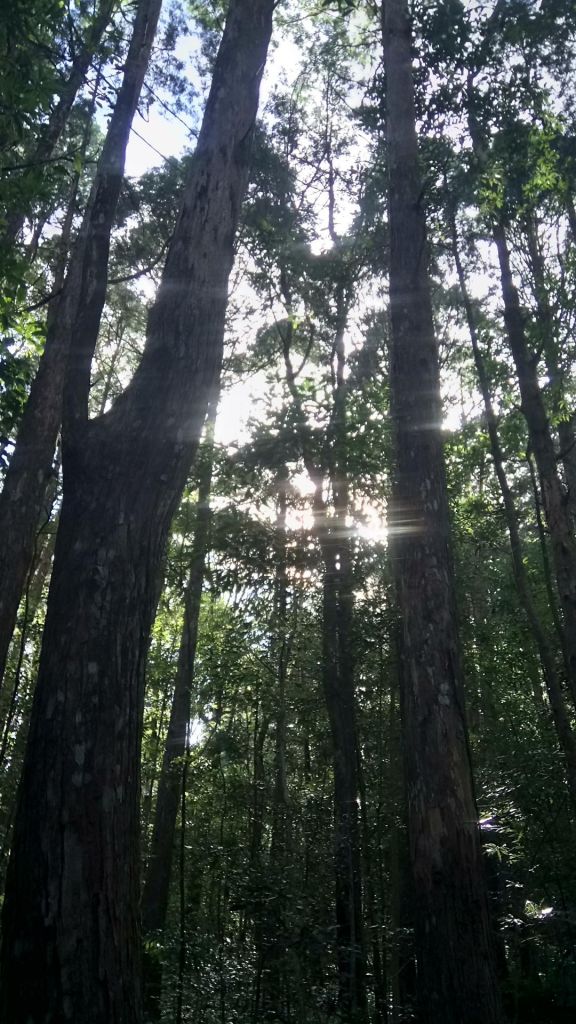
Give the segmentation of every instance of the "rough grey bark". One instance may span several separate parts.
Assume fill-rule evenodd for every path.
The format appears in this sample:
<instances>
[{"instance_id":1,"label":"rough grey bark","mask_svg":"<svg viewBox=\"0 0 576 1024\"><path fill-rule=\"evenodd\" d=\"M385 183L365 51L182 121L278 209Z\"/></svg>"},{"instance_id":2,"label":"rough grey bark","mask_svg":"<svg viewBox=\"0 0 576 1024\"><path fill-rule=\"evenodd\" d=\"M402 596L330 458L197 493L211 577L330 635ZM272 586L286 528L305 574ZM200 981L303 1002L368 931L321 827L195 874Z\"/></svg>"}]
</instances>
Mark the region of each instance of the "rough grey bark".
<instances>
[{"instance_id":1,"label":"rough grey bark","mask_svg":"<svg viewBox=\"0 0 576 1024\"><path fill-rule=\"evenodd\" d=\"M88 371L84 351L75 375L86 393L70 397L63 438L64 494L42 651L3 909L0 1017L14 1024L64 1024L141 1024L139 896L139 773L146 651L158 596L167 533L191 468L209 398L220 376L228 281L240 208L247 181L252 134L271 29L274 0L231 0L199 138L156 301L150 313L144 355L130 384L108 413L91 421L86 418Z\"/></svg>"},{"instance_id":2,"label":"rough grey bark","mask_svg":"<svg viewBox=\"0 0 576 1024\"><path fill-rule=\"evenodd\" d=\"M56 442L62 419L63 390L71 344L74 343L74 371L79 365L89 376L91 358L96 344L106 292L110 236L124 173L125 154L132 122L148 64L162 0L139 0L122 83L108 129L88 204L78 238L74 246L62 292L49 312L45 347L24 413L13 454L0 497L0 681L3 674L18 609L32 555L35 533L47 483L51 473ZM74 389L86 386L76 371L72 384ZM86 405L88 398L86 389L81 397Z\"/></svg>"},{"instance_id":3,"label":"rough grey bark","mask_svg":"<svg viewBox=\"0 0 576 1024\"><path fill-rule=\"evenodd\" d=\"M401 629L401 710L414 904L420 1020L426 1024L494 1024L502 1019L466 727L456 615L449 518L442 439L438 355L432 316L427 260L426 229L418 156L408 8L405 0L385 0L382 4L389 186L391 350L390 383L393 426L394 477L389 519L391 554L396 573Z\"/></svg>"},{"instance_id":4,"label":"rough grey bark","mask_svg":"<svg viewBox=\"0 0 576 1024\"><path fill-rule=\"evenodd\" d=\"M465 275L460 255L455 220L451 221L453 253L471 340L474 361L483 402L494 469L500 488L510 543L514 577L520 603L524 611L529 629L538 653L559 745L564 757L566 777L572 805L576 810L576 737L573 731L556 666L556 659L548 637L541 621L533 598L523 555L519 524L513 494L506 475L504 456L500 442L497 420L491 399L490 386L480 346L473 306L468 293Z\"/></svg>"}]
</instances>

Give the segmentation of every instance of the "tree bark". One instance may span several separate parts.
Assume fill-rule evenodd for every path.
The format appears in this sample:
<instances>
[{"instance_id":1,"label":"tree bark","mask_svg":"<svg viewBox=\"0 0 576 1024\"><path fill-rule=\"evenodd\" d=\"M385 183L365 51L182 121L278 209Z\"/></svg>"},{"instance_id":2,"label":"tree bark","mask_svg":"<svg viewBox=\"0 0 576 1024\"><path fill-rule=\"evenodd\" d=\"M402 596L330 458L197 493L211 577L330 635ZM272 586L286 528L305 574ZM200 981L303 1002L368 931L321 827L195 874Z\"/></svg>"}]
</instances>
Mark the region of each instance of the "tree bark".
<instances>
[{"instance_id":1,"label":"tree bark","mask_svg":"<svg viewBox=\"0 0 576 1024\"><path fill-rule=\"evenodd\" d=\"M550 536L552 556L564 627L564 661L573 700L576 706L576 543L566 490L560 478L555 449L544 401L538 378L537 359L529 350L518 292L513 280L505 228L500 220L493 225L493 236L499 260L506 332L516 370L521 399L522 411L526 420L530 442L540 477L545 517Z\"/></svg>"},{"instance_id":2,"label":"tree bark","mask_svg":"<svg viewBox=\"0 0 576 1024\"><path fill-rule=\"evenodd\" d=\"M353 622L353 587L350 544L346 522L349 501L346 452L346 401L348 389L345 373L345 352L344 337L347 324L349 297L344 276L336 283L336 309L334 347L336 366L330 434L327 440L334 510L333 519L329 520L323 495L324 471L315 461L308 444L304 413L291 358L292 326L290 321L281 336L287 386L295 404L304 464L315 490L313 504L314 530L323 559L322 602L322 682L331 731L334 784L334 851L336 906L336 946L338 977L338 1004L344 1020L363 1023L367 1016L362 900L362 874L358 809L358 752L352 636ZM281 272L281 290L287 309L291 310L291 299L285 274ZM334 244L339 241L332 231Z\"/></svg>"},{"instance_id":3,"label":"tree bark","mask_svg":"<svg viewBox=\"0 0 576 1024\"><path fill-rule=\"evenodd\" d=\"M209 413L206 431L206 441L210 449L200 471L196 520L189 573L184 596L184 619L179 651L175 684L158 788L149 857L141 904L144 937L162 940L167 918L178 809L183 800L182 781L185 765L200 611L211 517L209 504L213 462L212 447L217 402L213 402ZM144 983L145 1007L152 1020L160 1020L162 985L162 964L154 951L145 961Z\"/></svg>"},{"instance_id":4,"label":"tree bark","mask_svg":"<svg viewBox=\"0 0 576 1024\"><path fill-rule=\"evenodd\" d=\"M354 600L351 542L347 521L349 502L346 405L348 391L345 372L345 334L350 299L343 279L336 284L336 323L334 353L336 362L330 472L335 521L332 529L321 528L318 533L324 559L323 634L323 681L333 739L335 827L336 909L339 944L339 1005L346 1020L362 1022L367 1020L366 986L365 982L366 964L362 886L361 840L358 807L360 782L358 773L359 755L355 689L355 663L353 646ZM332 230L333 242L338 242Z\"/></svg>"},{"instance_id":5,"label":"tree bark","mask_svg":"<svg viewBox=\"0 0 576 1024\"><path fill-rule=\"evenodd\" d=\"M536 315L540 338L540 343L543 349L551 390L553 416L557 424L560 459L563 467L569 508L573 519L576 513L576 435L574 423L574 414L566 412L566 394L564 369L561 364L558 341L555 335L554 317L547 288L544 259L538 234L538 225L535 216L528 216L525 228L533 282L533 289L536 301Z\"/></svg>"},{"instance_id":6,"label":"tree bark","mask_svg":"<svg viewBox=\"0 0 576 1024\"><path fill-rule=\"evenodd\" d=\"M390 384L393 427L394 479L389 521L391 554L396 573L401 629L401 708L414 902L420 1018L426 1024L486 1024L502 1020L463 702L462 673L458 642L449 517L441 427L442 420L437 343L434 334L426 249L426 232L416 130L409 19L405 0L386 0L382 5L389 179L391 349Z\"/></svg>"},{"instance_id":7,"label":"tree bark","mask_svg":"<svg viewBox=\"0 0 576 1024\"><path fill-rule=\"evenodd\" d=\"M89 369L83 345L74 378L85 391L69 398L63 438L64 495L41 659L15 827L3 917L0 1016L13 1024L57 1024L76 1020L86 1024L139 1024L141 1019L139 897L139 772L146 650L158 597L167 532L192 465L209 399L220 376L228 282L240 207L247 181L251 139L272 24L274 0L231 0L195 155L156 301L149 315L145 352L130 385L107 414L89 422L86 416Z\"/></svg>"},{"instance_id":8,"label":"tree bark","mask_svg":"<svg viewBox=\"0 0 576 1024\"><path fill-rule=\"evenodd\" d=\"M455 221L451 221L453 252L471 340L474 361L483 402L494 469L500 488L510 543L514 578L519 600L525 614L530 633L536 646L559 745L564 757L567 782L572 806L576 810L576 741L556 668L554 653L539 616L532 595L526 567L523 558L519 525L513 494L509 485L504 465L504 457L499 437L497 421L492 402L489 383L479 342L473 307L468 294L464 270L460 256Z\"/></svg>"},{"instance_id":9,"label":"tree bark","mask_svg":"<svg viewBox=\"0 0 576 1024\"><path fill-rule=\"evenodd\" d=\"M69 269L56 309L49 311L45 349L27 403L0 499L0 681L3 675L9 644L13 633L18 607L32 556L35 533L47 483L51 473L56 442L62 419L63 390L72 339L75 347L74 363L80 365L89 377L91 359L97 339L106 293L110 235L123 178L126 148L133 118L148 64L162 0L139 0L122 84L110 122L91 194L78 238L74 246ZM85 380L77 381L77 373L72 385L85 388L83 398L86 406L88 398Z\"/></svg>"},{"instance_id":10,"label":"tree bark","mask_svg":"<svg viewBox=\"0 0 576 1024\"><path fill-rule=\"evenodd\" d=\"M189 574L184 597L184 618L172 704L157 795L149 862L142 897L142 921L144 934L163 933L166 922L177 816L181 794L181 769L186 750L186 739L190 721L191 701L198 630L204 574L210 527L210 509L209 505L213 462L211 450L202 466L199 481L196 519ZM214 404L207 425L206 444L212 446L216 407Z\"/></svg>"},{"instance_id":11,"label":"tree bark","mask_svg":"<svg viewBox=\"0 0 576 1024\"><path fill-rule=\"evenodd\" d=\"M363 1023L366 1019L365 960L363 928L360 840L358 815L357 736L353 665L351 647L351 592L341 584L341 568L342 544L320 533L324 567L322 614L322 680L331 732L334 781L334 842L339 1008L344 1020Z\"/></svg>"}]
</instances>

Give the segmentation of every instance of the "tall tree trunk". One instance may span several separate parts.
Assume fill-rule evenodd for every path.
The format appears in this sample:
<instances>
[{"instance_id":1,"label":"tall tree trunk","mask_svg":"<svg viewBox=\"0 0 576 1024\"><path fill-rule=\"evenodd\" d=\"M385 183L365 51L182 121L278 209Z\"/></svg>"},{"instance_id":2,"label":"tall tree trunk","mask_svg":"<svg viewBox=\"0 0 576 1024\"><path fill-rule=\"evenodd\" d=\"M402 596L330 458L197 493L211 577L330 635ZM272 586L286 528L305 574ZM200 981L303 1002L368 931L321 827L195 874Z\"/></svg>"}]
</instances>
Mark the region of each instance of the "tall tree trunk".
<instances>
[{"instance_id":1,"label":"tall tree trunk","mask_svg":"<svg viewBox=\"0 0 576 1024\"><path fill-rule=\"evenodd\" d=\"M335 519L332 536L323 536L324 580L324 687L332 730L334 750L336 881L336 906L338 931L340 939L340 1005L346 1020L362 1022L367 1020L365 976L366 964L363 915L361 841L358 809L359 787L359 754L355 690L355 665L353 645L354 610L352 556L348 524L349 500L347 445L347 394L345 348L345 336L350 299L343 279L336 285L335 378L334 403L332 416L331 481Z\"/></svg>"},{"instance_id":2,"label":"tall tree trunk","mask_svg":"<svg viewBox=\"0 0 576 1024\"><path fill-rule=\"evenodd\" d=\"M276 551L275 638L275 658L278 687L277 694L275 727L273 812L270 851L271 864L280 868L285 860L286 852L285 845L287 838L286 832L289 801L286 762L287 730L288 726L287 695L288 668L296 622L289 633L288 622L287 530L287 497L288 475L287 468L283 466L278 475L278 508L276 524Z\"/></svg>"},{"instance_id":3,"label":"tall tree trunk","mask_svg":"<svg viewBox=\"0 0 576 1024\"><path fill-rule=\"evenodd\" d=\"M292 814L288 789L286 758L288 727L287 687L290 656L297 623L297 599L293 597L291 623L288 618L287 531L287 503L288 469L283 464L278 471L277 481L278 493L275 551L276 560L273 629L274 642L272 655L277 681L274 730L274 777L271 830L267 885L267 908L263 917L262 956L261 987L262 991L261 1002L264 1013L280 1020L286 1012L286 993L289 983L287 975L287 933L286 918L288 911L289 876L292 847L290 829Z\"/></svg>"},{"instance_id":4,"label":"tall tree trunk","mask_svg":"<svg viewBox=\"0 0 576 1024\"><path fill-rule=\"evenodd\" d=\"M395 812L392 817L388 842L389 902L390 992L392 1004L391 1023L396 1024L412 1017L416 1002L416 968L413 936L414 928L414 911L412 895L409 848L406 825L407 813L401 754L401 726L398 705L399 690L393 677L390 687L389 721L387 730L389 749L389 771L385 779ZM400 656L400 635L397 627L394 631L395 664L398 664ZM386 907L386 894L382 878L381 883L381 904Z\"/></svg>"},{"instance_id":5,"label":"tall tree trunk","mask_svg":"<svg viewBox=\"0 0 576 1024\"><path fill-rule=\"evenodd\" d=\"M63 439L64 495L41 659L19 801L3 911L0 1017L13 1023L80 1021L84 1024L137 1024L141 1020L139 898L139 773L146 651L158 597L166 537L194 458L208 401L220 375L228 284L240 207L247 181L252 134L271 29L274 0L231 0L195 155L157 299L149 315L146 346L139 366L128 388L103 417L87 420L89 369L83 347L75 380L85 391L70 397Z\"/></svg>"},{"instance_id":6,"label":"tall tree trunk","mask_svg":"<svg viewBox=\"0 0 576 1024\"><path fill-rule=\"evenodd\" d=\"M254 712L252 763L252 800L249 839L249 860L248 869L249 891L249 914L253 923L253 941L256 963L252 1012L252 1020L257 1022L260 1017L264 973L267 969L267 957L265 920L267 913L267 901L262 898L263 848L266 802L266 774L264 756L264 750L272 718L261 709L259 698L257 699Z\"/></svg>"},{"instance_id":7,"label":"tall tree trunk","mask_svg":"<svg viewBox=\"0 0 576 1024\"><path fill-rule=\"evenodd\" d=\"M526 420L530 442L538 470L542 491L544 511L550 536L552 557L564 624L564 656L567 675L573 699L576 706L576 541L565 488L560 478L555 448L543 396L538 379L537 359L529 350L519 295L513 280L506 234L502 221L497 221L493 227L493 236L499 260L506 331L516 370L521 399L522 411Z\"/></svg>"},{"instance_id":8,"label":"tall tree trunk","mask_svg":"<svg viewBox=\"0 0 576 1024\"><path fill-rule=\"evenodd\" d=\"M464 270L460 256L455 222L453 218L451 224L454 258L471 340L474 361L483 402L494 469L500 488L510 543L514 578L520 603L524 611L531 635L537 648L558 741L564 757L567 781L572 805L576 810L576 741L556 668L554 654L534 602L523 557L519 526L513 494L510 488L504 466L504 457L499 437L497 421L492 402L489 383L480 346L473 307L468 292Z\"/></svg>"},{"instance_id":9,"label":"tall tree trunk","mask_svg":"<svg viewBox=\"0 0 576 1024\"><path fill-rule=\"evenodd\" d=\"M576 512L576 435L574 423L574 413L566 413L566 390L563 370L555 331L554 317L550 302L546 280L545 265L538 233L538 225L535 216L528 216L525 228L533 282L533 289L536 300L536 314L539 331L539 342L543 349L551 390L553 417L557 425L561 461L563 466L569 507L573 519Z\"/></svg>"},{"instance_id":10,"label":"tall tree trunk","mask_svg":"<svg viewBox=\"0 0 576 1024\"><path fill-rule=\"evenodd\" d=\"M367 946L371 949L372 969L371 987L374 999L374 1010L371 1024L387 1024L388 1018L386 966L385 951L382 947L381 940L383 933L378 921L374 865L371 851L372 833L368 813L368 805L362 760L359 750L358 768L360 818L362 830L362 862L365 894L364 899L366 929L369 935Z\"/></svg>"},{"instance_id":11,"label":"tall tree trunk","mask_svg":"<svg viewBox=\"0 0 576 1024\"><path fill-rule=\"evenodd\" d=\"M382 6L389 177L391 352L390 380L395 470L390 515L391 554L396 571L401 627L401 706L418 962L418 984L421 1020L427 1024L486 1024L502 1020L464 710L442 436L438 356L432 316L426 245L426 232L416 130L409 21L406 0L385 0Z\"/></svg>"},{"instance_id":12,"label":"tall tree trunk","mask_svg":"<svg viewBox=\"0 0 576 1024\"><path fill-rule=\"evenodd\" d=\"M192 692L200 610L210 526L210 509L209 505L213 462L212 452L208 451L200 468L196 519L189 574L184 597L184 617L171 710L157 795L149 860L142 898L142 921L144 934L164 931L166 921L177 815L181 793L181 769L186 749L186 739L190 720ZM211 449L216 408L213 403L206 430L206 443Z\"/></svg>"},{"instance_id":13,"label":"tall tree trunk","mask_svg":"<svg viewBox=\"0 0 576 1024\"><path fill-rule=\"evenodd\" d=\"M72 338L75 346L75 359L89 376L91 358L97 339L106 293L110 235L124 173L125 154L133 118L148 64L162 0L139 0L122 84L110 122L88 205L72 255L69 269L57 307L48 317L46 345L27 403L0 499L0 681L3 675L9 645L33 550L34 538L47 481L51 472L57 436L61 425L63 390ZM75 374L73 385L86 386ZM87 405L87 389L82 398Z\"/></svg>"},{"instance_id":14,"label":"tall tree trunk","mask_svg":"<svg viewBox=\"0 0 576 1024\"><path fill-rule=\"evenodd\" d=\"M315 534L321 550L323 562L322 633L322 682L331 730L334 780L334 828L336 911L336 940L338 967L338 1002L343 1018L351 1022L364 1022L367 1014L365 975L365 952L363 932L361 856L358 811L358 746L355 701L354 662L352 642L353 614L353 587L350 546L346 521L349 500L346 458L346 421L345 336L349 303L345 276L336 285L336 317L334 343L336 366L330 444L331 480L335 515L330 523L322 493L324 477L309 448L301 398L297 388L291 354L293 328L290 321L281 336L287 384L294 402L298 420L303 459L311 482L315 489L313 508ZM291 299L285 273L281 273L281 290L287 309L291 310Z\"/></svg>"},{"instance_id":15,"label":"tall tree trunk","mask_svg":"<svg viewBox=\"0 0 576 1024\"><path fill-rule=\"evenodd\" d=\"M569 502L569 496L560 476L553 437L544 399L538 378L538 354L531 352L525 328L525 316L513 277L504 217L500 212L493 215L491 229L499 265L506 334L516 370L523 414L526 421L530 443L539 474L545 517L550 536L553 566L563 619L562 642L566 673L573 700L576 706L576 540ZM473 76L469 76L467 104L468 126L475 156L481 170L487 165L488 157L486 145L476 111L476 100L473 87Z\"/></svg>"},{"instance_id":16,"label":"tall tree trunk","mask_svg":"<svg viewBox=\"0 0 576 1024\"><path fill-rule=\"evenodd\" d=\"M182 798L182 778L186 757L201 601L210 529L210 496L213 461L212 448L217 405L214 401L209 412L206 429L207 451L199 472L198 501L189 573L184 596L184 617L171 710L158 787L149 857L142 897L142 925L145 938L155 936L161 940L166 925L178 811ZM155 954L145 962L145 987L146 1007L153 1020L159 1020L162 978L160 962Z\"/></svg>"},{"instance_id":17,"label":"tall tree trunk","mask_svg":"<svg viewBox=\"0 0 576 1024\"><path fill-rule=\"evenodd\" d=\"M360 843L358 813L357 734L353 667L351 652L351 607L346 607L352 592L342 593L340 582L342 545L333 538L320 534L324 565L322 635L322 679L331 731L334 780L334 840L339 1008L344 1020L363 1023L366 1018L365 964L363 929Z\"/></svg>"}]
</instances>

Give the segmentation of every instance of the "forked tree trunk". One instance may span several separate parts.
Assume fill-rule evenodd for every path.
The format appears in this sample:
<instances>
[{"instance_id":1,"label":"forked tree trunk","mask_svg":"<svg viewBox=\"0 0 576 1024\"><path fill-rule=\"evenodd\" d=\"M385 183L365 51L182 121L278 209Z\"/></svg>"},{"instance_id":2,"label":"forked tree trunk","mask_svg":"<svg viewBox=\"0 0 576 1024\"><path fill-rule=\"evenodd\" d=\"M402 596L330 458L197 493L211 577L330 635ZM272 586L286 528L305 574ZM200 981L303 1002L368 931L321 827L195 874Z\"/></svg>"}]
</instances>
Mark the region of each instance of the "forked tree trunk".
<instances>
[{"instance_id":1,"label":"forked tree trunk","mask_svg":"<svg viewBox=\"0 0 576 1024\"><path fill-rule=\"evenodd\" d=\"M106 415L90 422L86 416L88 384L84 354L78 369L85 391L70 398L64 434L64 497L42 650L4 903L0 1018L11 1023L141 1024L139 896L139 773L146 651L158 596L166 538L196 451L207 403L219 380L228 284L240 207L247 180L251 139L272 23L274 0L231 0L200 135L157 299L149 315L145 352L131 384Z\"/></svg>"},{"instance_id":2,"label":"forked tree trunk","mask_svg":"<svg viewBox=\"0 0 576 1024\"><path fill-rule=\"evenodd\" d=\"M124 174L125 154L133 118L148 64L162 0L139 0L123 80L109 126L84 219L71 257L69 270L56 309L49 311L46 344L24 413L13 454L0 497L0 682L3 675L18 608L32 557L35 533L52 465L58 432L61 424L64 382L72 339L89 372L91 355L96 344L106 293L110 235Z\"/></svg>"},{"instance_id":3,"label":"forked tree trunk","mask_svg":"<svg viewBox=\"0 0 576 1024\"><path fill-rule=\"evenodd\" d=\"M390 516L391 553L396 572L401 628L401 711L414 903L420 1020L428 1024L490 1024L502 1020L463 702L462 673L458 642L448 505L442 442L438 354L433 324L427 261L426 233L416 131L409 20L406 0L385 0L382 6L389 174L391 351L390 381L395 469Z\"/></svg>"}]
</instances>

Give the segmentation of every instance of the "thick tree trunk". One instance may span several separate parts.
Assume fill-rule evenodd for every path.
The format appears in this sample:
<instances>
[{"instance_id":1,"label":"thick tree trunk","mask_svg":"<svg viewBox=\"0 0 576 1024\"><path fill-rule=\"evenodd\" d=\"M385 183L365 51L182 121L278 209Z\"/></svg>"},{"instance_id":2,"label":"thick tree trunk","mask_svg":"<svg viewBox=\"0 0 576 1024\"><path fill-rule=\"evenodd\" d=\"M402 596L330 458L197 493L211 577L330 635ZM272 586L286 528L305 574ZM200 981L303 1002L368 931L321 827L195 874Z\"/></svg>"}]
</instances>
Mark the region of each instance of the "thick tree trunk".
<instances>
[{"instance_id":1,"label":"thick tree trunk","mask_svg":"<svg viewBox=\"0 0 576 1024\"><path fill-rule=\"evenodd\" d=\"M553 439L538 376L537 360L529 350L518 292L513 281L505 229L500 221L493 226L493 236L499 260L506 331L517 374L523 414L526 420L530 442L540 477L545 515L550 537L553 564L564 624L564 656L567 675L573 699L576 705L576 542L566 491L560 478Z\"/></svg>"},{"instance_id":2,"label":"thick tree trunk","mask_svg":"<svg viewBox=\"0 0 576 1024\"><path fill-rule=\"evenodd\" d=\"M75 361L89 377L91 358L97 339L106 292L110 235L124 173L125 153L133 118L148 64L162 0L139 0L122 84L109 126L84 220L71 257L70 266L57 306L48 318L46 345L26 407L0 499L0 681L3 675L9 645L32 555L35 533L48 479L51 473L57 436L61 425L63 389L71 343L74 338ZM72 383L85 388L85 380L77 380L78 373ZM86 389L82 400L87 403Z\"/></svg>"},{"instance_id":3,"label":"thick tree trunk","mask_svg":"<svg viewBox=\"0 0 576 1024\"><path fill-rule=\"evenodd\" d=\"M556 668L555 657L533 599L527 572L523 557L519 526L514 499L504 467L504 457L500 441L496 416L493 408L489 383L479 342L473 307L468 294L464 270L460 256L455 222L452 221L453 252L471 340L474 360L483 401L494 469L500 488L510 542L514 577L520 603L524 611L529 629L537 649L559 745L564 757L567 781L572 805L576 810L576 741Z\"/></svg>"},{"instance_id":4,"label":"thick tree trunk","mask_svg":"<svg viewBox=\"0 0 576 1024\"><path fill-rule=\"evenodd\" d=\"M385 0L382 10L386 86L389 177L391 348L390 380L395 470L390 516L391 553L396 572L401 621L401 707L414 901L420 1019L427 1024L485 1024L502 1020L463 704L462 674L458 644L449 520L442 439L438 355L432 316L427 261L425 220L416 133L409 21L405 0Z\"/></svg>"},{"instance_id":5,"label":"thick tree trunk","mask_svg":"<svg viewBox=\"0 0 576 1024\"><path fill-rule=\"evenodd\" d=\"M271 28L274 0L231 0L196 152L167 259L159 295L149 317L145 351L131 384L105 416L87 421L87 365L84 351L78 369L86 392L69 402L64 441L64 496L43 646L4 903L0 1017L12 1024L63 1024L137 1024L141 1021L139 904L139 767L146 650L157 601L166 537L196 451L207 403L219 380L228 284L236 228L247 179L251 138Z\"/></svg>"}]
</instances>

